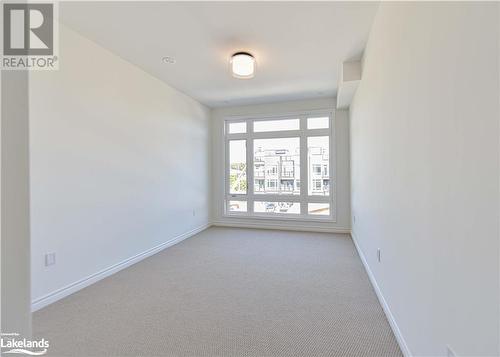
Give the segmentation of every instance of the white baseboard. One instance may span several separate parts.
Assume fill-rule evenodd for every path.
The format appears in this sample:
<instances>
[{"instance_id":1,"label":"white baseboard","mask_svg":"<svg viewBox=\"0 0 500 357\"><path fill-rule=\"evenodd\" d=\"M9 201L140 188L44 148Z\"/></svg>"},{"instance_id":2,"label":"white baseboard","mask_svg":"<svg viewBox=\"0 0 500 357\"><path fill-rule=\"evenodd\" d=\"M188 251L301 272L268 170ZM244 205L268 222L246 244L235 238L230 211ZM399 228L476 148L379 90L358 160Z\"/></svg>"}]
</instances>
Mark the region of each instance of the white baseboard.
<instances>
[{"instance_id":1,"label":"white baseboard","mask_svg":"<svg viewBox=\"0 0 500 357\"><path fill-rule=\"evenodd\" d=\"M348 234L351 232L350 228L340 227L329 227L308 225L306 226L299 226L287 225L282 223L260 222L257 223L255 222L215 221L212 222L213 226L227 227L242 228L265 229L285 230L292 231L316 232L325 233L343 233Z\"/></svg>"},{"instance_id":2,"label":"white baseboard","mask_svg":"<svg viewBox=\"0 0 500 357\"><path fill-rule=\"evenodd\" d=\"M380 289L373 273L370 268L363 252L357 241L355 234L351 231L351 236L357 251L363 264L366 271L380 303L384 311L393 332L396 338L403 355L407 357L411 357L412 355L404 338L388 305Z\"/></svg>"},{"instance_id":3,"label":"white baseboard","mask_svg":"<svg viewBox=\"0 0 500 357\"><path fill-rule=\"evenodd\" d=\"M31 306L32 313L84 288L117 272L126 268L161 251L182 241L210 227L210 223L182 234L176 237L138 254L91 275L41 297L32 301Z\"/></svg>"}]
</instances>

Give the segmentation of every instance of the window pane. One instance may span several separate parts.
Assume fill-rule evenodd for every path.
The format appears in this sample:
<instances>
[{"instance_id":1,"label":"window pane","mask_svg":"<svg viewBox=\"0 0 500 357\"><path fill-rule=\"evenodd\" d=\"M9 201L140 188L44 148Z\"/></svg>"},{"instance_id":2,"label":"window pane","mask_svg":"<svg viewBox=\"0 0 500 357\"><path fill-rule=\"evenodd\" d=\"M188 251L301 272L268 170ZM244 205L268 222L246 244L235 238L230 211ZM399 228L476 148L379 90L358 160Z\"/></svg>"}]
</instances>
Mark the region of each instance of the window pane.
<instances>
[{"instance_id":1,"label":"window pane","mask_svg":"<svg viewBox=\"0 0 500 357\"><path fill-rule=\"evenodd\" d=\"M330 208L328 203L309 203L308 206L308 214L313 215L329 215L330 213Z\"/></svg>"},{"instance_id":2,"label":"window pane","mask_svg":"<svg viewBox=\"0 0 500 357\"><path fill-rule=\"evenodd\" d=\"M246 165L246 140L233 140L229 142L229 162L230 160L229 174L230 194L246 194L247 190Z\"/></svg>"},{"instance_id":3,"label":"window pane","mask_svg":"<svg viewBox=\"0 0 500 357\"><path fill-rule=\"evenodd\" d=\"M255 201L254 204L254 209L255 213L260 213L283 214L300 214L300 203L296 202L292 203L293 202L263 202Z\"/></svg>"},{"instance_id":4,"label":"window pane","mask_svg":"<svg viewBox=\"0 0 500 357\"><path fill-rule=\"evenodd\" d=\"M308 142L308 182L309 186L308 191L308 195L315 195L328 196L330 188L329 165L329 136L322 136L320 137L308 137L307 144Z\"/></svg>"},{"instance_id":5,"label":"window pane","mask_svg":"<svg viewBox=\"0 0 500 357\"><path fill-rule=\"evenodd\" d=\"M308 118L307 121L307 129L325 129L329 127L329 117L315 117L313 118Z\"/></svg>"},{"instance_id":6,"label":"window pane","mask_svg":"<svg viewBox=\"0 0 500 357\"><path fill-rule=\"evenodd\" d=\"M228 204L228 211L231 212L247 212L247 202L245 201L229 201Z\"/></svg>"},{"instance_id":7,"label":"window pane","mask_svg":"<svg viewBox=\"0 0 500 357\"><path fill-rule=\"evenodd\" d=\"M299 119L283 119L281 120L260 120L254 121L254 132L265 132L274 131L295 130L300 130L300 123Z\"/></svg>"},{"instance_id":8,"label":"window pane","mask_svg":"<svg viewBox=\"0 0 500 357\"><path fill-rule=\"evenodd\" d=\"M246 133L246 122L236 122L234 123L229 123L228 127L229 129L229 133L231 134L242 133Z\"/></svg>"},{"instance_id":9,"label":"window pane","mask_svg":"<svg viewBox=\"0 0 500 357\"><path fill-rule=\"evenodd\" d=\"M275 139L254 139L254 194L287 194L300 195L300 138L277 138Z\"/></svg>"}]
</instances>

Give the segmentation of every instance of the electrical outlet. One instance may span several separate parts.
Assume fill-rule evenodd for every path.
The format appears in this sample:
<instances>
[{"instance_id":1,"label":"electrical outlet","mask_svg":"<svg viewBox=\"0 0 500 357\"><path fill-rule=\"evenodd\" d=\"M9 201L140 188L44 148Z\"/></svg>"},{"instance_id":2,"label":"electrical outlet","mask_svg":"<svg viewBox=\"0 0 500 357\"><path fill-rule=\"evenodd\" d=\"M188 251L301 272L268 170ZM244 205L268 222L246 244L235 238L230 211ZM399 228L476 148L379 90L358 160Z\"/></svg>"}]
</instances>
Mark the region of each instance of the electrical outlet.
<instances>
[{"instance_id":1,"label":"electrical outlet","mask_svg":"<svg viewBox=\"0 0 500 357\"><path fill-rule=\"evenodd\" d=\"M353 215L353 222L355 225L356 221L356 217L357 216Z\"/></svg>"},{"instance_id":2,"label":"electrical outlet","mask_svg":"<svg viewBox=\"0 0 500 357\"><path fill-rule=\"evenodd\" d=\"M50 253L46 253L45 256L45 266L50 266L55 264L56 262L56 256L54 252Z\"/></svg>"},{"instance_id":3,"label":"electrical outlet","mask_svg":"<svg viewBox=\"0 0 500 357\"><path fill-rule=\"evenodd\" d=\"M446 352L447 352L446 356L449 357L455 357L457 356L455 352L453 351L449 345L447 345L446 348Z\"/></svg>"},{"instance_id":4,"label":"electrical outlet","mask_svg":"<svg viewBox=\"0 0 500 357\"><path fill-rule=\"evenodd\" d=\"M381 251L379 247L377 250L377 259L380 264L381 261Z\"/></svg>"},{"instance_id":5,"label":"electrical outlet","mask_svg":"<svg viewBox=\"0 0 500 357\"><path fill-rule=\"evenodd\" d=\"M196 211L193 209L192 213L193 217L196 216Z\"/></svg>"}]
</instances>

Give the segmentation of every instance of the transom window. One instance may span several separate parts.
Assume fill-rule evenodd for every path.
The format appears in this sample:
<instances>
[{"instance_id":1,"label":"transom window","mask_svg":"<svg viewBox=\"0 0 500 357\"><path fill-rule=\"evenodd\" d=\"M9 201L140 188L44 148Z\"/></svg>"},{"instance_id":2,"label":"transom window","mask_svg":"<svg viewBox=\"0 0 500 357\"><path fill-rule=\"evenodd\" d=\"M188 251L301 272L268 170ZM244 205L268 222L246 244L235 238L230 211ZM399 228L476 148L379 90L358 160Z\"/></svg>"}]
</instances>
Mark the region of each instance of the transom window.
<instances>
[{"instance_id":1,"label":"transom window","mask_svg":"<svg viewBox=\"0 0 500 357\"><path fill-rule=\"evenodd\" d=\"M330 219L334 218L332 190L334 183L334 172L332 172L332 112L321 112L294 116L263 118L225 119L225 154L226 158L225 171L225 214L241 216L294 217L316 219Z\"/></svg>"}]
</instances>

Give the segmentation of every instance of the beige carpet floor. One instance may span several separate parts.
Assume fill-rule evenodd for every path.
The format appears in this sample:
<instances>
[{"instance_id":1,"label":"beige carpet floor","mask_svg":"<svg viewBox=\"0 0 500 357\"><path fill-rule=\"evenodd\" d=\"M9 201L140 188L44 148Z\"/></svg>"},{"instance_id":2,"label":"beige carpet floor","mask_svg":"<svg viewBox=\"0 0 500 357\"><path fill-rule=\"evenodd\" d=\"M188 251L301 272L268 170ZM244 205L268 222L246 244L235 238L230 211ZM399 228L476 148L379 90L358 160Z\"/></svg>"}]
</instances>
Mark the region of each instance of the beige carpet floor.
<instances>
[{"instance_id":1,"label":"beige carpet floor","mask_svg":"<svg viewBox=\"0 0 500 357\"><path fill-rule=\"evenodd\" d=\"M211 228L37 312L33 316L34 336L50 340L49 355L54 356L401 356L399 348L351 240L347 235L224 228Z\"/></svg>"}]
</instances>

